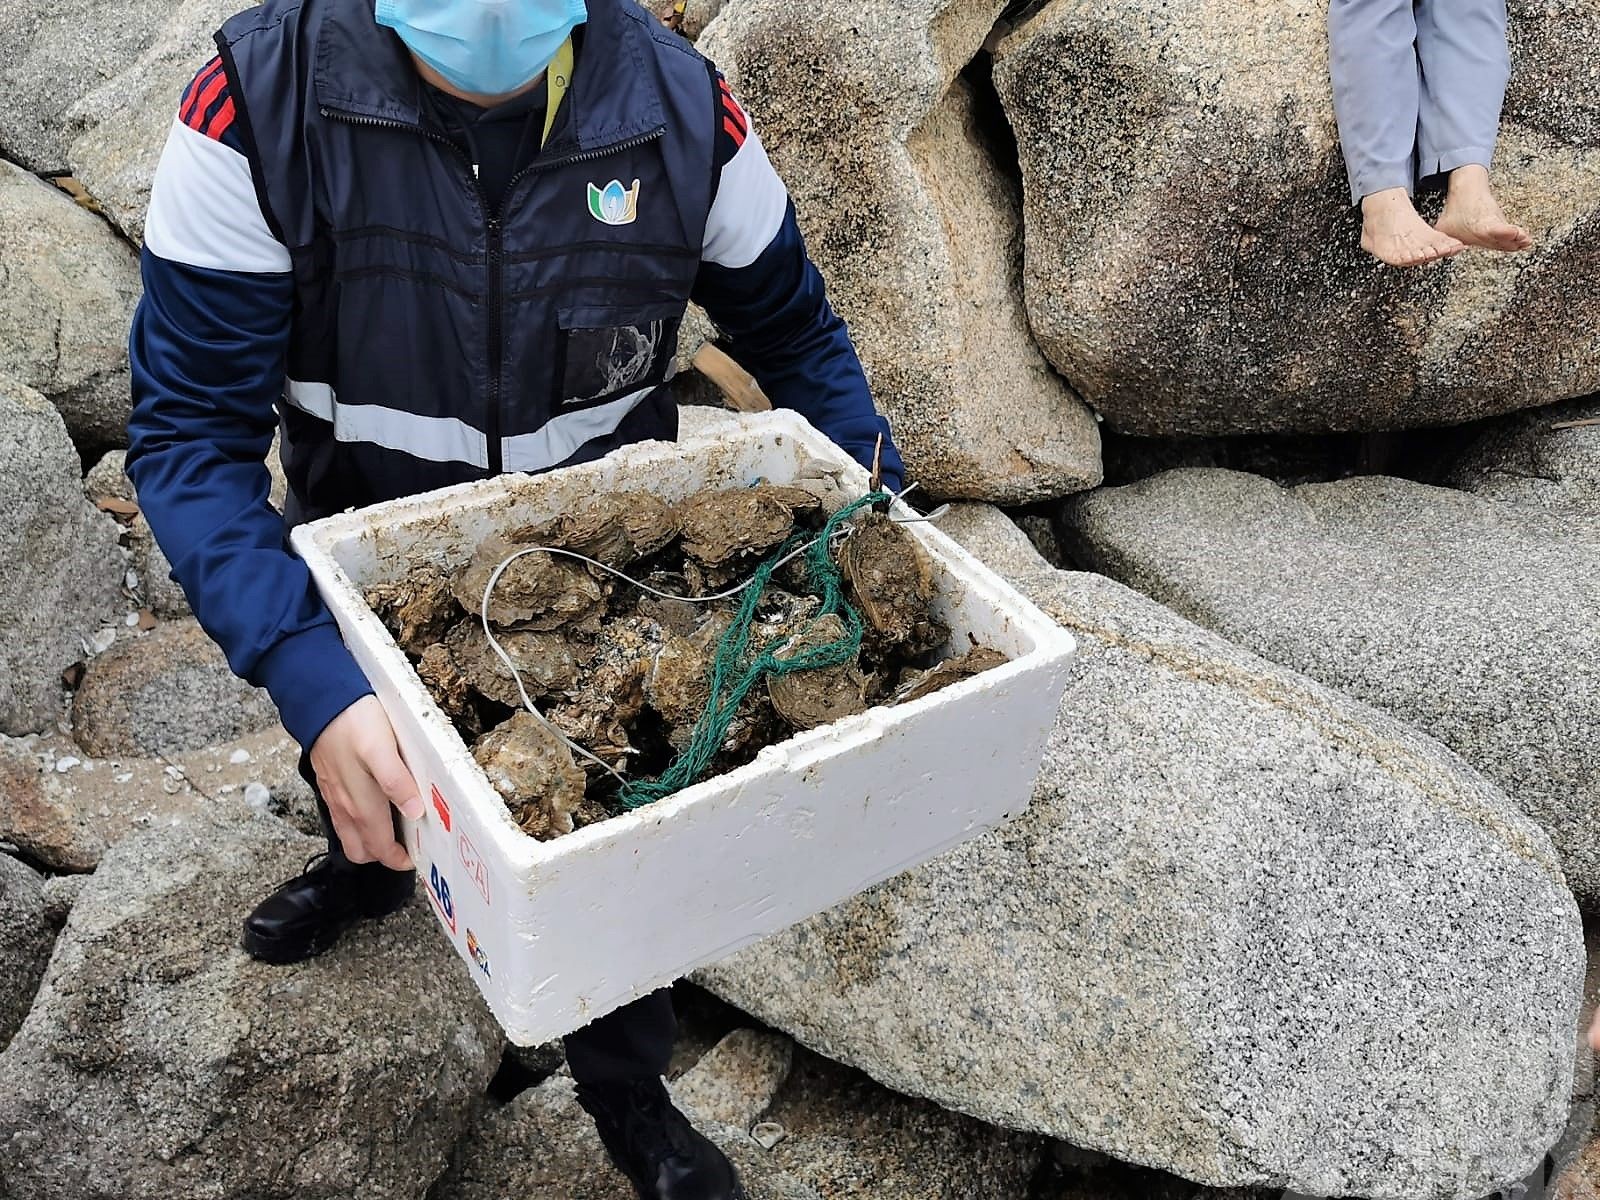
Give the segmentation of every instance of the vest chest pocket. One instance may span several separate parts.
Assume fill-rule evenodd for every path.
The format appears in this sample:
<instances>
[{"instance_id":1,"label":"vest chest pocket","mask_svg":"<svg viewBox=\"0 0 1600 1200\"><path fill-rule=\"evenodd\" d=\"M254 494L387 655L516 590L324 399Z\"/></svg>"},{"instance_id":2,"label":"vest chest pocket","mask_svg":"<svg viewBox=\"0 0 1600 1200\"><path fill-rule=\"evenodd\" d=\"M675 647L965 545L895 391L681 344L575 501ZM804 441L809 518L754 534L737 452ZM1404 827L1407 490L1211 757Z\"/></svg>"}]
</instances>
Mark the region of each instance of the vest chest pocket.
<instances>
[{"instance_id":1,"label":"vest chest pocket","mask_svg":"<svg viewBox=\"0 0 1600 1200\"><path fill-rule=\"evenodd\" d=\"M676 354L678 334L684 312L684 303L667 301L641 305L571 306L558 310L554 408L555 414L601 405L656 388L670 377Z\"/></svg>"}]
</instances>

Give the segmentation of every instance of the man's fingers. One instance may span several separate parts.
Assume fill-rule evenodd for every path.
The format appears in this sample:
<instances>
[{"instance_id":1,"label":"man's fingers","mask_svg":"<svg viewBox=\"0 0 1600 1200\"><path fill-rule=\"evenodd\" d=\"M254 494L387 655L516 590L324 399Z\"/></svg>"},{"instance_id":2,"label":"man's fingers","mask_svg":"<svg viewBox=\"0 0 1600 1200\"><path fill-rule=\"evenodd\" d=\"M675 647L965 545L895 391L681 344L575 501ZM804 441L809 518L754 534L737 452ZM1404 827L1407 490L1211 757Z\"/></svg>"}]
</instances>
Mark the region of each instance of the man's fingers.
<instances>
[{"instance_id":1,"label":"man's fingers","mask_svg":"<svg viewBox=\"0 0 1600 1200\"><path fill-rule=\"evenodd\" d=\"M369 775L351 788L361 839L371 858L398 870L410 869L412 864L409 856L396 838L392 808L387 796Z\"/></svg>"},{"instance_id":2,"label":"man's fingers","mask_svg":"<svg viewBox=\"0 0 1600 1200\"><path fill-rule=\"evenodd\" d=\"M323 785L323 798L328 807L329 816L345 857L353 863L363 863L372 861L374 856L368 850L349 798L342 789Z\"/></svg>"},{"instance_id":3,"label":"man's fingers","mask_svg":"<svg viewBox=\"0 0 1600 1200\"><path fill-rule=\"evenodd\" d=\"M420 819L424 810L418 787L392 741L386 745L376 748L367 759L366 766L371 775L390 803L410 819Z\"/></svg>"}]
</instances>

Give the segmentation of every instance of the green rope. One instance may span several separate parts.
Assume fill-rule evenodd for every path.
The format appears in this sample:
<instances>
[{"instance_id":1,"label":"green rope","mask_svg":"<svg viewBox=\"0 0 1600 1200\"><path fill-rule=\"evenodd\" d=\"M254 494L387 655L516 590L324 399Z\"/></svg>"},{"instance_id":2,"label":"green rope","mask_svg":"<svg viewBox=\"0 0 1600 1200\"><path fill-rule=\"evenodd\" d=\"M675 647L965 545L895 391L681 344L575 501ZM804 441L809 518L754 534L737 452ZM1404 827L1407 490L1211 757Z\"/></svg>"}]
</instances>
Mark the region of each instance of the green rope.
<instances>
[{"instance_id":1,"label":"green rope","mask_svg":"<svg viewBox=\"0 0 1600 1200\"><path fill-rule=\"evenodd\" d=\"M750 641L757 607L775 569L810 535L803 532L792 534L757 570L743 593L732 623L719 642L711 670L709 699L692 731L688 745L657 779L632 781L623 787L618 798L625 809L639 808L700 780L724 740L742 702L763 679L839 665L856 658L864 631L860 615L844 598L841 574L829 550L836 529L863 507L888 499L887 493L879 492L860 498L833 515L803 556L808 584L823 603L806 628L825 615L839 615L845 627L845 635L831 643L807 648L781 660L776 654L791 638L777 638L751 656Z\"/></svg>"}]
</instances>

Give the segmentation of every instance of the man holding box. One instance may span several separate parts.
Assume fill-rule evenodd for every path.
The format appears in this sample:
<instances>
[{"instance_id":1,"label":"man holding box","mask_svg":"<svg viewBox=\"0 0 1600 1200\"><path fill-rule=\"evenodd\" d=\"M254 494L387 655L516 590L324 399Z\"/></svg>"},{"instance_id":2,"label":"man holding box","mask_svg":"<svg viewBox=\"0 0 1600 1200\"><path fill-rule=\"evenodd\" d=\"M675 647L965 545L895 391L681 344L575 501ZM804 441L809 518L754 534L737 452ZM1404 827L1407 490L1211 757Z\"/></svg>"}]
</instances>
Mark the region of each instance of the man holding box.
<instances>
[{"instance_id":1,"label":"man holding box","mask_svg":"<svg viewBox=\"0 0 1600 1200\"><path fill-rule=\"evenodd\" d=\"M412 862L395 835L394 809L417 818L423 806L385 716L301 563L286 547L286 524L503 472L537 472L597 457L627 442L676 436L676 411L666 389L685 303L702 303L775 403L796 409L864 463L887 427L874 410L857 356L805 251L787 195L742 109L712 65L628 0L274 0L225 23L213 57L185 90L155 178L142 258L145 291L130 338L135 400L128 465L144 512L198 618L239 674L270 692L318 790L330 851L261 902L244 924L245 949L267 962L296 962L328 949L354 920L394 912L413 892ZM568 1037L568 1063L610 1154L645 1199L722 1200L743 1195L732 1166L673 1109L661 1081L676 1032L669 997L660 991ZM284 519L269 507L265 455L279 425L290 494ZM884 480L898 487L901 463L885 437Z\"/></svg>"}]
</instances>

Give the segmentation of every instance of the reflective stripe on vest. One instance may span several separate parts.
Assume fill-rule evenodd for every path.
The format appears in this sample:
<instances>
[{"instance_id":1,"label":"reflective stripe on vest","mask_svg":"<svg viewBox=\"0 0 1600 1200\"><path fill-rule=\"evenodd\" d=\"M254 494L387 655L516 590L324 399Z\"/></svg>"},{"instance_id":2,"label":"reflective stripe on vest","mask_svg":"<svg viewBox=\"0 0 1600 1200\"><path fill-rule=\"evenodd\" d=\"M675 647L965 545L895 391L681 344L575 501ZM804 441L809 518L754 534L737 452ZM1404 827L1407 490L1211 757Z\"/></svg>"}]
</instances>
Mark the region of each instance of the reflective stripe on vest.
<instances>
[{"instance_id":1,"label":"reflective stripe on vest","mask_svg":"<svg viewBox=\"0 0 1600 1200\"><path fill-rule=\"evenodd\" d=\"M337 442L367 442L434 462L459 462L482 469L488 468L487 439L482 432L456 418L428 417L376 405L337 405L333 388L327 384L289 379L283 397L285 403L305 414L332 423ZM584 443L609 434L656 389L651 386L589 409L556 415L535 432L501 439L503 469L532 472L547 470L569 459Z\"/></svg>"}]
</instances>

